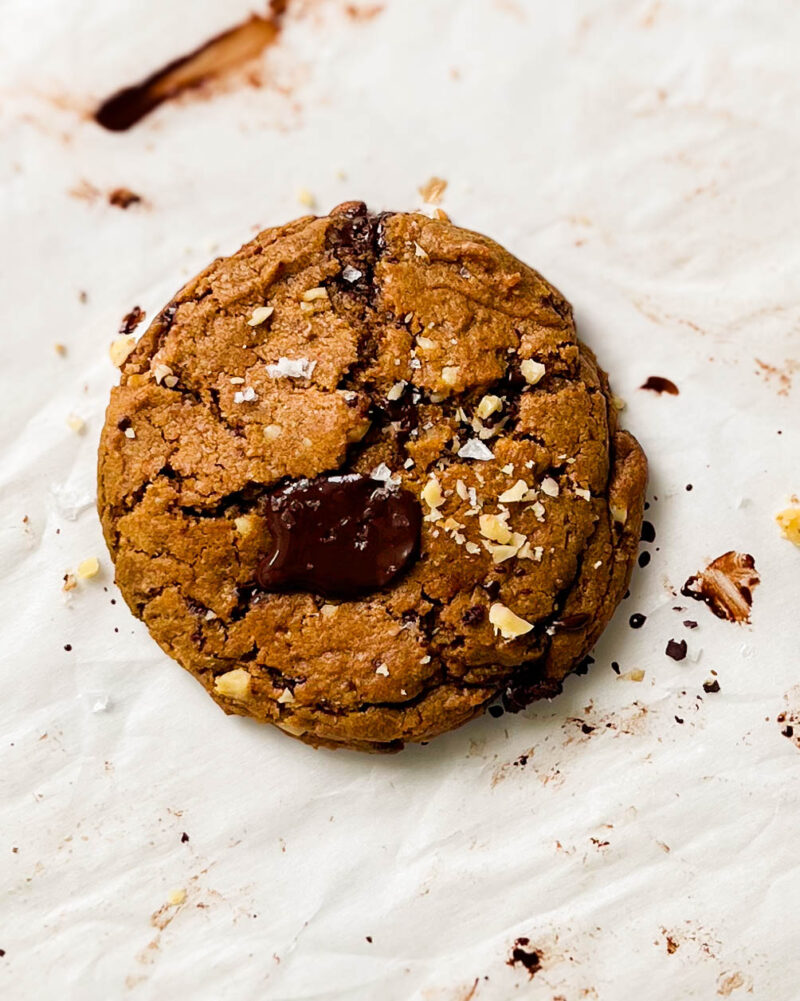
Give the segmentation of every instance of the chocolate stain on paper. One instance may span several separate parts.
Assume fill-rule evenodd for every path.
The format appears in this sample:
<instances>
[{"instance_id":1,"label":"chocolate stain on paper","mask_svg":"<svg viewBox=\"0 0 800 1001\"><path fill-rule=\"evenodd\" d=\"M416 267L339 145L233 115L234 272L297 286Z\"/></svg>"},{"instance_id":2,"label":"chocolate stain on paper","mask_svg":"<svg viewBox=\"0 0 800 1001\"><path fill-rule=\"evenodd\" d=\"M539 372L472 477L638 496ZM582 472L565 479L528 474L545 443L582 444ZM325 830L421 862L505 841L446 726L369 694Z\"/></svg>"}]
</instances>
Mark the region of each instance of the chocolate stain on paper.
<instances>
[{"instance_id":1,"label":"chocolate stain on paper","mask_svg":"<svg viewBox=\"0 0 800 1001\"><path fill-rule=\"evenodd\" d=\"M749 622L753 599L753 591L761 581L751 554L729 551L714 560L701 572L688 578L680 591L683 595L705 603L716 616L722 619L740 624Z\"/></svg>"},{"instance_id":2,"label":"chocolate stain on paper","mask_svg":"<svg viewBox=\"0 0 800 1001\"><path fill-rule=\"evenodd\" d=\"M669 379L661 376L651 376L642 384L641 389L651 391L660 395L664 393L675 396L679 395L679 390L676 384Z\"/></svg>"},{"instance_id":3,"label":"chocolate stain on paper","mask_svg":"<svg viewBox=\"0 0 800 1001\"><path fill-rule=\"evenodd\" d=\"M521 937L516 939L506 962L511 967L523 966L528 973L530 979L532 979L536 973L542 969L541 960L541 951L531 947L529 938L525 937Z\"/></svg>"},{"instance_id":4,"label":"chocolate stain on paper","mask_svg":"<svg viewBox=\"0 0 800 1001\"><path fill-rule=\"evenodd\" d=\"M100 104L93 116L97 124L112 132L124 132L136 125L163 103L190 91L195 90L238 69L256 58L277 39L280 29L280 22L286 7L286 0L271 0L267 16L253 15L246 21L216 36L195 50L174 60L138 83L120 90Z\"/></svg>"}]
</instances>

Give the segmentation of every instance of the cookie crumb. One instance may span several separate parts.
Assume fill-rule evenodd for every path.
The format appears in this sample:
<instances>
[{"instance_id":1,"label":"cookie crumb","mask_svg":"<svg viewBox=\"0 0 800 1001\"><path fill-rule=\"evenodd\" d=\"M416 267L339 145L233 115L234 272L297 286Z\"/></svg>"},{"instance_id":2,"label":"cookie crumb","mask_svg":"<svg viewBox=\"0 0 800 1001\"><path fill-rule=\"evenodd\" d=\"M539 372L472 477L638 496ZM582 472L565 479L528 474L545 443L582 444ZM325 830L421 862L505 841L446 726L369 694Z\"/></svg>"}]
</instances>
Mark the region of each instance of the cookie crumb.
<instances>
[{"instance_id":1,"label":"cookie crumb","mask_svg":"<svg viewBox=\"0 0 800 1001\"><path fill-rule=\"evenodd\" d=\"M714 678L715 679L710 679L704 682L702 687L705 693L716 693L721 690L718 679Z\"/></svg>"},{"instance_id":2,"label":"cookie crumb","mask_svg":"<svg viewBox=\"0 0 800 1001\"><path fill-rule=\"evenodd\" d=\"M187 891L184 889L170 891L167 900L168 905L174 907L181 906L187 900Z\"/></svg>"},{"instance_id":3,"label":"cookie crumb","mask_svg":"<svg viewBox=\"0 0 800 1001\"><path fill-rule=\"evenodd\" d=\"M77 580L74 574L68 572L64 575L62 589L65 593L74 590L77 586Z\"/></svg>"},{"instance_id":4,"label":"cookie crumb","mask_svg":"<svg viewBox=\"0 0 800 1001\"><path fill-rule=\"evenodd\" d=\"M60 342L56 342L54 345L54 349L57 354L62 357L66 356L67 352L67 346Z\"/></svg>"},{"instance_id":5,"label":"cookie crumb","mask_svg":"<svg viewBox=\"0 0 800 1001\"><path fill-rule=\"evenodd\" d=\"M67 425L75 434L81 434L85 431L86 425L85 420L74 414L69 414L66 420Z\"/></svg>"},{"instance_id":6,"label":"cookie crumb","mask_svg":"<svg viewBox=\"0 0 800 1001\"><path fill-rule=\"evenodd\" d=\"M432 205L438 205L447 187L447 181L433 175L429 180L419 187L418 190L425 203Z\"/></svg>"},{"instance_id":7,"label":"cookie crumb","mask_svg":"<svg viewBox=\"0 0 800 1001\"><path fill-rule=\"evenodd\" d=\"M629 671L619 675L617 680L628 680L634 682L642 682L645 676L645 671L641 669L633 669Z\"/></svg>"}]
</instances>

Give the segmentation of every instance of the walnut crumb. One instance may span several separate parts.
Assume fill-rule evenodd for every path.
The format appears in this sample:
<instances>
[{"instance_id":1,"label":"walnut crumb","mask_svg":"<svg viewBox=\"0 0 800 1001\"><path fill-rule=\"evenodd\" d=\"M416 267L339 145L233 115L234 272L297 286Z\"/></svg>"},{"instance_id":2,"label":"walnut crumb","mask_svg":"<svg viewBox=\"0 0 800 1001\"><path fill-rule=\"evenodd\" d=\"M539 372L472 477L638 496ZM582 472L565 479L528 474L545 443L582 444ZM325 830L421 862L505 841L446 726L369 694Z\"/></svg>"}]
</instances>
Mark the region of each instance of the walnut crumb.
<instances>
[{"instance_id":1,"label":"walnut crumb","mask_svg":"<svg viewBox=\"0 0 800 1001\"><path fill-rule=\"evenodd\" d=\"M634 669L619 675L617 680L628 680L634 682L639 682L643 681L645 674L644 670L640 669Z\"/></svg>"},{"instance_id":2,"label":"walnut crumb","mask_svg":"<svg viewBox=\"0 0 800 1001\"><path fill-rule=\"evenodd\" d=\"M780 512L776 516L776 520L781 529L783 537L794 544L796 546L800 547L800 507L789 507Z\"/></svg>"},{"instance_id":3,"label":"walnut crumb","mask_svg":"<svg viewBox=\"0 0 800 1001\"><path fill-rule=\"evenodd\" d=\"M521 362L520 369L522 374L528 384L533 385L537 384L543 377L546 371L544 365L532 359L527 359Z\"/></svg>"},{"instance_id":4,"label":"walnut crumb","mask_svg":"<svg viewBox=\"0 0 800 1001\"><path fill-rule=\"evenodd\" d=\"M85 431L86 425L85 420L74 414L70 414L66 419L66 423L71 430L77 434L81 434Z\"/></svg>"},{"instance_id":5,"label":"walnut crumb","mask_svg":"<svg viewBox=\"0 0 800 1001\"><path fill-rule=\"evenodd\" d=\"M83 560L78 564L77 571L77 576L82 579L94 578L99 572L100 566L99 560L95 557L90 557Z\"/></svg>"}]
</instances>

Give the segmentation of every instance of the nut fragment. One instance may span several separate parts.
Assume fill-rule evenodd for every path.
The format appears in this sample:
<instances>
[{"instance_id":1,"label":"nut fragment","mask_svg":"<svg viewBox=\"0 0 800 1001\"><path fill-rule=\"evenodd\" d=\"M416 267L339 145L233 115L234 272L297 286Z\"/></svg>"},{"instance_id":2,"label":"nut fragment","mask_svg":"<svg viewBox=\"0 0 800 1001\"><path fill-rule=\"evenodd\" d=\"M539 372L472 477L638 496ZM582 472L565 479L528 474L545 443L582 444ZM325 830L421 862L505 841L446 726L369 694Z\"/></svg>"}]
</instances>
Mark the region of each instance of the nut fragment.
<instances>
[{"instance_id":1,"label":"nut fragment","mask_svg":"<svg viewBox=\"0 0 800 1001\"><path fill-rule=\"evenodd\" d=\"M553 497L558 497L560 490L557 481L551 477L545 477L540 484L542 492L548 496Z\"/></svg>"},{"instance_id":2,"label":"nut fragment","mask_svg":"<svg viewBox=\"0 0 800 1001\"><path fill-rule=\"evenodd\" d=\"M479 516L480 531L483 536L488 539L506 545L512 540L512 533L504 519L492 514L485 514Z\"/></svg>"},{"instance_id":3,"label":"nut fragment","mask_svg":"<svg viewBox=\"0 0 800 1001\"><path fill-rule=\"evenodd\" d=\"M318 287L312 288L304 292L302 296L303 301L307 302L311 302L324 299L328 300L328 293L327 289L319 285Z\"/></svg>"},{"instance_id":4,"label":"nut fragment","mask_svg":"<svg viewBox=\"0 0 800 1001\"><path fill-rule=\"evenodd\" d=\"M433 509L437 508L443 504L445 499L438 481L435 477L431 477L423 488L421 496L429 508Z\"/></svg>"},{"instance_id":5,"label":"nut fragment","mask_svg":"<svg viewBox=\"0 0 800 1001\"><path fill-rule=\"evenodd\" d=\"M297 188L296 196L299 203L309 208L314 208L316 205L316 199L312 193L305 187Z\"/></svg>"},{"instance_id":6,"label":"nut fragment","mask_svg":"<svg viewBox=\"0 0 800 1001\"><path fill-rule=\"evenodd\" d=\"M172 369L168 366L164 364L158 364L152 369L156 384L161 384L165 379L167 377L172 375Z\"/></svg>"},{"instance_id":7,"label":"nut fragment","mask_svg":"<svg viewBox=\"0 0 800 1001\"><path fill-rule=\"evenodd\" d=\"M500 603L493 603L489 611L489 619L496 632L507 639L513 639L526 634L534 628L532 623L528 622L517 615L506 606Z\"/></svg>"},{"instance_id":8,"label":"nut fragment","mask_svg":"<svg viewBox=\"0 0 800 1001\"><path fill-rule=\"evenodd\" d=\"M628 512L626 507L612 504L609 504L609 508L613 522L623 525L626 524Z\"/></svg>"},{"instance_id":9,"label":"nut fragment","mask_svg":"<svg viewBox=\"0 0 800 1001\"><path fill-rule=\"evenodd\" d=\"M520 368L522 374L526 381L531 385L537 384L545 374L545 366L542 364L532 359L526 359L521 363Z\"/></svg>"},{"instance_id":10,"label":"nut fragment","mask_svg":"<svg viewBox=\"0 0 800 1001\"><path fill-rule=\"evenodd\" d=\"M503 402L501 398L495 395L487 394L481 399L475 412L478 418L485 420L493 414L502 410Z\"/></svg>"},{"instance_id":11,"label":"nut fragment","mask_svg":"<svg viewBox=\"0 0 800 1001\"><path fill-rule=\"evenodd\" d=\"M391 401L395 401L401 398L406 386L406 382L401 380L397 382L391 387L387 393L387 400Z\"/></svg>"},{"instance_id":12,"label":"nut fragment","mask_svg":"<svg viewBox=\"0 0 800 1001\"><path fill-rule=\"evenodd\" d=\"M282 432L282 428L278 425L274 424L264 426L264 435L267 440L275 440L281 436Z\"/></svg>"},{"instance_id":13,"label":"nut fragment","mask_svg":"<svg viewBox=\"0 0 800 1001\"><path fill-rule=\"evenodd\" d=\"M639 682L643 681L645 674L644 670L640 669L634 669L619 675L617 680L627 680L635 682Z\"/></svg>"},{"instance_id":14,"label":"nut fragment","mask_svg":"<svg viewBox=\"0 0 800 1001\"><path fill-rule=\"evenodd\" d=\"M460 366L443 366L441 375L443 383L448 386L453 387L457 385L460 370Z\"/></svg>"},{"instance_id":15,"label":"nut fragment","mask_svg":"<svg viewBox=\"0 0 800 1001\"><path fill-rule=\"evenodd\" d=\"M436 347L436 343L429 338L422 336L416 337L416 343L418 347L424 350L431 350Z\"/></svg>"},{"instance_id":16,"label":"nut fragment","mask_svg":"<svg viewBox=\"0 0 800 1001\"><path fill-rule=\"evenodd\" d=\"M215 678L214 688L217 693L226 697L237 700L245 700L250 693L251 679L250 675L245 669L237 668Z\"/></svg>"},{"instance_id":17,"label":"nut fragment","mask_svg":"<svg viewBox=\"0 0 800 1001\"><path fill-rule=\"evenodd\" d=\"M800 507L789 507L780 512L776 516L776 520L782 531L784 538L791 542L796 546L800 547Z\"/></svg>"},{"instance_id":18,"label":"nut fragment","mask_svg":"<svg viewBox=\"0 0 800 1001\"><path fill-rule=\"evenodd\" d=\"M136 336L132 334L126 334L115 339L110 346L109 351L109 355L113 364L117 367L121 367L134 349L136 341Z\"/></svg>"},{"instance_id":19,"label":"nut fragment","mask_svg":"<svg viewBox=\"0 0 800 1001\"><path fill-rule=\"evenodd\" d=\"M527 483L520 478L513 486L502 493L498 498L499 502L504 503L512 503L519 502L527 498L529 488Z\"/></svg>"},{"instance_id":20,"label":"nut fragment","mask_svg":"<svg viewBox=\"0 0 800 1001\"><path fill-rule=\"evenodd\" d=\"M86 425L84 420L75 414L69 414L66 420L68 427L77 434L82 434L85 429Z\"/></svg>"},{"instance_id":21,"label":"nut fragment","mask_svg":"<svg viewBox=\"0 0 800 1001\"><path fill-rule=\"evenodd\" d=\"M259 306L254 309L249 320L247 322L252 328L265 322L274 312L274 306Z\"/></svg>"},{"instance_id":22,"label":"nut fragment","mask_svg":"<svg viewBox=\"0 0 800 1001\"><path fill-rule=\"evenodd\" d=\"M296 701L295 697L289 688L285 688L276 701L280 704L290 704Z\"/></svg>"},{"instance_id":23,"label":"nut fragment","mask_svg":"<svg viewBox=\"0 0 800 1001\"><path fill-rule=\"evenodd\" d=\"M83 560L78 564L77 571L77 577L84 579L95 577L99 572L100 568L99 560L95 557L90 557Z\"/></svg>"},{"instance_id":24,"label":"nut fragment","mask_svg":"<svg viewBox=\"0 0 800 1001\"><path fill-rule=\"evenodd\" d=\"M415 252L415 256L427 262L430 260L429 255L420 245L420 244L414 241Z\"/></svg>"},{"instance_id":25,"label":"nut fragment","mask_svg":"<svg viewBox=\"0 0 800 1001\"><path fill-rule=\"evenodd\" d=\"M179 889L171 891L168 897L167 902L169 906L180 906L187 900L187 891L184 889Z\"/></svg>"},{"instance_id":26,"label":"nut fragment","mask_svg":"<svg viewBox=\"0 0 800 1001\"><path fill-rule=\"evenodd\" d=\"M234 518L234 524L238 534L244 536L249 535L253 528L253 522L251 517L247 515L245 515Z\"/></svg>"}]
</instances>

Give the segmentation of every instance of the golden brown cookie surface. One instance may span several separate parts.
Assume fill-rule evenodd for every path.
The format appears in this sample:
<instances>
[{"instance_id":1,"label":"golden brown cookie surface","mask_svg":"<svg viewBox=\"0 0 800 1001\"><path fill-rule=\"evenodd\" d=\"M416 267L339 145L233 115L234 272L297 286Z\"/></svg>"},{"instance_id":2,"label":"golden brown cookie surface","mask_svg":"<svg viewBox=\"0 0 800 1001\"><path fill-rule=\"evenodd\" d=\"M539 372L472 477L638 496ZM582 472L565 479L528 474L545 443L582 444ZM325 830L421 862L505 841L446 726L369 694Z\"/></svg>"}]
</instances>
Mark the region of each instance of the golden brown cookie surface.
<instances>
[{"instance_id":1,"label":"golden brown cookie surface","mask_svg":"<svg viewBox=\"0 0 800 1001\"><path fill-rule=\"evenodd\" d=\"M605 377L590 351L577 340L569 305L543 278L487 238L418 214L369 215L360 203L348 203L324 218L306 218L261 234L232 257L216 261L183 289L155 320L123 363L121 385L112 391L99 455L99 509L121 592L164 650L194 674L226 711L269 721L309 742L379 749L431 738L466 721L500 693L510 709L555 692L596 640L625 591L639 538L646 476L645 458L634 438L618 428ZM276 544L268 500L293 481L353 473L376 477L416 498L424 519L413 559L387 585L350 597L325 596L310 590L264 591L258 568Z\"/></svg>"}]
</instances>

